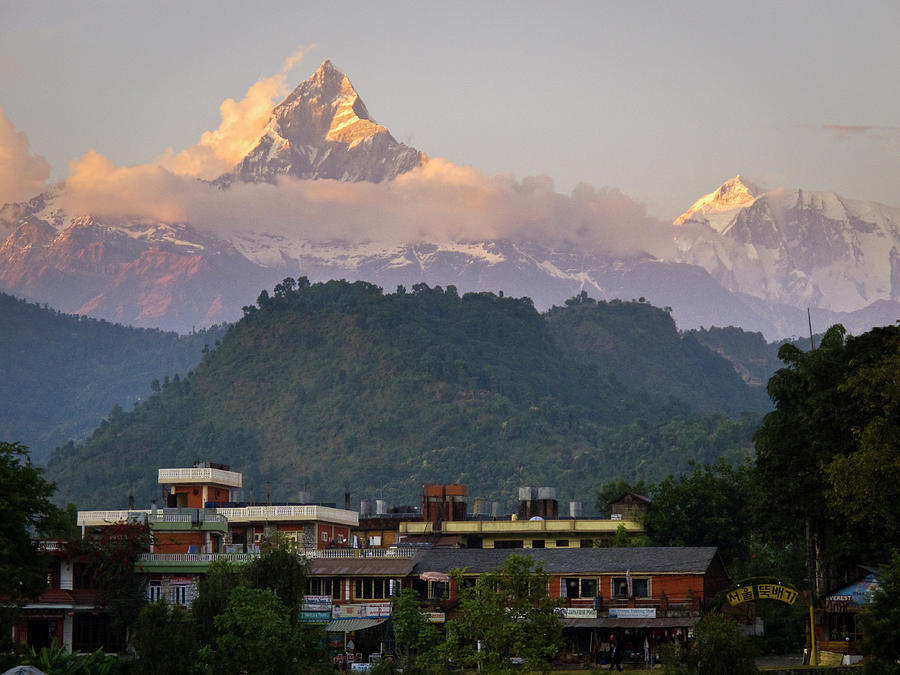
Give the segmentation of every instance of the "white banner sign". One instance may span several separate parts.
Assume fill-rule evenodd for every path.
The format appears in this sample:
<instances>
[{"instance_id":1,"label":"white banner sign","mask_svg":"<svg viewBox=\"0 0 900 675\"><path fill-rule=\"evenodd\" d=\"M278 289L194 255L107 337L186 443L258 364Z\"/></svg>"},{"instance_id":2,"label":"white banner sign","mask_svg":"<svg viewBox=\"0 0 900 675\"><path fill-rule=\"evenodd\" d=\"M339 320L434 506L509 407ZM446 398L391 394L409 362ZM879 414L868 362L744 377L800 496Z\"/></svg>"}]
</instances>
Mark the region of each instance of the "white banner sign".
<instances>
[{"instance_id":1,"label":"white banner sign","mask_svg":"<svg viewBox=\"0 0 900 675\"><path fill-rule=\"evenodd\" d=\"M610 608L609 613L609 618L656 618L656 608Z\"/></svg>"},{"instance_id":2,"label":"white banner sign","mask_svg":"<svg viewBox=\"0 0 900 675\"><path fill-rule=\"evenodd\" d=\"M563 617L569 619L593 619L597 618L597 610L590 608L571 608L562 608Z\"/></svg>"}]
</instances>

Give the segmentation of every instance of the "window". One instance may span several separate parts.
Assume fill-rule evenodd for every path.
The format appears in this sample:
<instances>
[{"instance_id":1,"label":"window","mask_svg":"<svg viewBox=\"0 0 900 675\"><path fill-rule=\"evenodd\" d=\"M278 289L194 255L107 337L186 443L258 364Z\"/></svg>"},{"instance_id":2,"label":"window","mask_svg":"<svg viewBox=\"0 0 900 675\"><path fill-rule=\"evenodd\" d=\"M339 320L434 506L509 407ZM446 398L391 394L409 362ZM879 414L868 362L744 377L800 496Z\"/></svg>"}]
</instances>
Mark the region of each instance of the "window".
<instances>
[{"instance_id":1,"label":"window","mask_svg":"<svg viewBox=\"0 0 900 675\"><path fill-rule=\"evenodd\" d=\"M429 598L438 599L445 599L449 597L449 582L439 582L433 581L429 583Z\"/></svg>"},{"instance_id":2,"label":"window","mask_svg":"<svg viewBox=\"0 0 900 675\"><path fill-rule=\"evenodd\" d=\"M631 578L631 597L639 598L644 597L650 597L650 578ZM612 579L612 597L619 598L625 598L629 597L628 588L628 581L627 577L618 577Z\"/></svg>"},{"instance_id":3,"label":"window","mask_svg":"<svg viewBox=\"0 0 900 675\"><path fill-rule=\"evenodd\" d=\"M180 605L187 605L187 586L180 585L178 586L172 586L169 590L171 604Z\"/></svg>"},{"instance_id":4,"label":"window","mask_svg":"<svg viewBox=\"0 0 900 675\"><path fill-rule=\"evenodd\" d=\"M495 541L494 548L499 549L516 549L524 547L524 540L501 540L499 541Z\"/></svg>"},{"instance_id":5,"label":"window","mask_svg":"<svg viewBox=\"0 0 900 675\"><path fill-rule=\"evenodd\" d=\"M355 599L385 599L391 597L392 584L392 580L381 578L360 578L355 580Z\"/></svg>"},{"instance_id":6,"label":"window","mask_svg":"<svg viewBox=\"0 0 900 675\"><path fill-rule=\"evenodd\" d=\"M640 578L632 580L632 586L633 596L638 598L650 596L650 580L645 578Z\"/></svg>"},{"instance_id":7,"label":"window","mask_svg":"<svg viewBox=\"0 0 900 675\"><path fill-rule=\"evenodd\" d=\"M329 539L328 534L326 531L322 531L324 532L321 532L321 538L323 542L327 542Z\"/></svg>"},{"instance_id":8,"label":"window","mask_svg":"<svg viewBox=\"0 0 900 675\"><path fill-rule=\"evenodd\" d=\"M151 603L159 601L161 597L161 583L151 581L148 587L148 599Z\"/></svg>"},{"instance_id":9,"label":"window","mask_svg":"<svg viewBox=\"0 0 900 675\"><path fill-rule=\"evenodd\" d=\"M569 545L569 540L567 539L560 539L555 541L557 542L555 543L556 547L568 547Z\"/></svg>"},{"instance_id":10,"label":"window","mask_svg":"<svg viewBox=\"0 0 900 675\"><path fill-rule=\"evenodd\" d=\"M598 580L595 578L583 578L571 577L562 579L561 592L562 597L573 598L595 598L598 594Z\"/></svg>"},{"instance_id":11,"label":"window","mask_svg":"<svg viewBox=\"0 0 900 675\"><path fill-rule=\"evenodd\" d=\"M532 548L545 548L545 540L541 539L535 539L537 540L532 540Z\"/></svg>"},{"instance_id":12,"label":"window","mask_svg":"<svg viewBox=\"0 0 900 675\"><path fill-rule=\"evenodd\" d=\"M584 539L580 540L580 547L583 548L590 548L594 547L594 540L590 539Z\"/></svg>"},{"instance_id":13,"label":"window","mask_svg":"<svg viewBox=\"0 0 900 675\"><path fill-rule=\"evenodd\" d=\"M321 595L330 596L334 599L341 599L341 579L338 577L332 577L328 578L312 578L309 582L310 595Z\"/></svg>"}]
</instances>

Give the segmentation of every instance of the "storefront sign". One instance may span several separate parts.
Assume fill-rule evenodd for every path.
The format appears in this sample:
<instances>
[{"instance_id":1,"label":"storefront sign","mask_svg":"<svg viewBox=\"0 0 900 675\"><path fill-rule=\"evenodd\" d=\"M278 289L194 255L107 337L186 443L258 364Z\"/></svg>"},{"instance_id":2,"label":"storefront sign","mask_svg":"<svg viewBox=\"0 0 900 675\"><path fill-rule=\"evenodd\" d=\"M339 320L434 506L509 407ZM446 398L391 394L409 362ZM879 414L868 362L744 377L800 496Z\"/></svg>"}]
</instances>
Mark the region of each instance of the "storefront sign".
<instances>
[{"instance_id":1,"label":"storefront sign","mask_svg":"<svg viewBox=\"0 0 900 675\"><path fill-rule=\"evenodd\" d=\"M304 595L301 606L301 611L326 611L331 612L332 602L332 597L328 595Z\"/></svg>"},{"instance_id":2,"label":"storefront sign","mask_svg":"<svg viewBox=\"0 0 900 675\"><path fill-rule=\"evenodd\" d=\"M306 623L326 623L330 622L332 615L331 611L311 611L301 610L300 615L300 621Z\"/></svg>"},{"instance_id":3,"label":"storefront sign","mask_svg":"<svg viewBox=\"0 0 900 675\"><path fill-rule=\"evenodd\" d=\"M731 591L725 596L732 606L755 600L778 600L790 605L794 604L799 594L796 590L786 586L774 583L760 583L762 584L744 586Z\"/></svg>"},{"instance_id":4,"label":"storefront sign","mask_svg":"<svg viewBox=\"0 0 900 675\"><path fill-rule=\"evenodd\" d=\"M609 618L618 618L622 619L629 618L656 618L656 608L609 608Z\"/></svg>"},{"instance_id":5,"label":"storefront sign","mask_svg":"<svg viewBox=\"0 0 900 675\"><path fill-rule=\"evenodd\" d=\"M597 610L592 608L577 608L569 607L567 608L560 608L563 618L572 619L597 619Z\"/></svg>"},{"instance_id":6,"label":"storefront sign","mask_svg":"<svg viewBox=\"0 0 900 675\"><path fill-rule=\"evenodd\" d=\"M353 618L379 618L391 616L391 603L367 603L365 604L353 604L335 605L332 612L334 619Z\"/></svg>"},{"instance_id":7,"label":"storefront sign","mask_svg":"<svg viewBox=\"0 0 900 675\"><path fill-rule=\"evenodd\" d=\"M426 612L425 615L429 623L444 623L446 620L446 616L444 612Z\"/></svg>"}]
</instances>

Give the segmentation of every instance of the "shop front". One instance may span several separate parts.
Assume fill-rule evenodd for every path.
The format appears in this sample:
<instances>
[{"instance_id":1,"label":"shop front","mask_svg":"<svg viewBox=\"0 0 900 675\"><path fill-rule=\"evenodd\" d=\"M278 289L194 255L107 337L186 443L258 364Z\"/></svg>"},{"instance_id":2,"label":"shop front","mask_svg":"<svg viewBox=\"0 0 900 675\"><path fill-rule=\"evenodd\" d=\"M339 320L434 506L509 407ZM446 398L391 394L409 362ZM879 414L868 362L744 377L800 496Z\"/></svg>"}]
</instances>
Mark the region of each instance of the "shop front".
<instances>
[{"instance_id":1,"label":"shop front","mask_svg":"<svg viewBox=\"0 0 900 675\"><path fill-rule=\"evenodd\" d=\"M652 666L658 663L660 650L664 644L672 642L684 643L692 633L692 628L699 620L699 616L658 617L654 608L610 608L608 616L596 616L597 610L576 608L567 608L563 616L563 631L565 646L559 660L565 663L583 663L586 667L609 664L614 644L620 652L623 665L642 667Z\"/></svg>"}]
</instances>

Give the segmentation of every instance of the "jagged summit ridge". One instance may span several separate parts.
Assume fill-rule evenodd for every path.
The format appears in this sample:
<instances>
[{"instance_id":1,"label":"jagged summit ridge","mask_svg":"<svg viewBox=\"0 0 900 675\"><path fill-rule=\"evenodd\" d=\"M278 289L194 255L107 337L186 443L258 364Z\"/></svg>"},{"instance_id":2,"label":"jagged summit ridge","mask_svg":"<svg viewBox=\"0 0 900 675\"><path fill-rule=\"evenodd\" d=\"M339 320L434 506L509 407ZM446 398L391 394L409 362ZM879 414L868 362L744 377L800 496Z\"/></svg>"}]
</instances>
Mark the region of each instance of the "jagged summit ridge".
<instances>
[{"instance_id":1,"label":"jagged summit ridge","mask_svg":"<svg viewBox=\"0 0 900 675\"><path fill-rule=\"evenodd\" d=\"M798 307L811 306L837 312L853 312L880 301L897 302L900 295L900 209L876 203L846 199L832 192L782 189L760 192L736 177L712 193L701 198L675 222L680 261L703 267L728 290L757 298L767 303Z\"/></svg>"},{"instance_id":2,"label":"jagged summit ridge","mask_svg":"<svg viewBox=\"0 0 900 675\"><path fill-rule=\"evenodd\" d=\"M249 182L272 182L284 175L307 179L328 179L379 182L391 179L422 164L426 159L424 153L396 141L387 128L376 123L347 76L329 60L325 60L310 78L299 85L284 101L274 108L264 133L257 145L222 182L227 184L234 179Z\"/></svg>"},{"instance_id":3,"label":"jagged summit ridge","mask_svg":"<svg viewBox=\"0 0 900 675\"><path fill-rule=\"evenodd\" d=\"M682 214L674 221L674 225L682 225L690 221L703 223L722 233L728 226L736 214L737 210L749 206L764 191L752 182L748 181L739 174L724 183L714 191L703 196L693 203L689 209Z\"/></svg>"}]
</instances>

